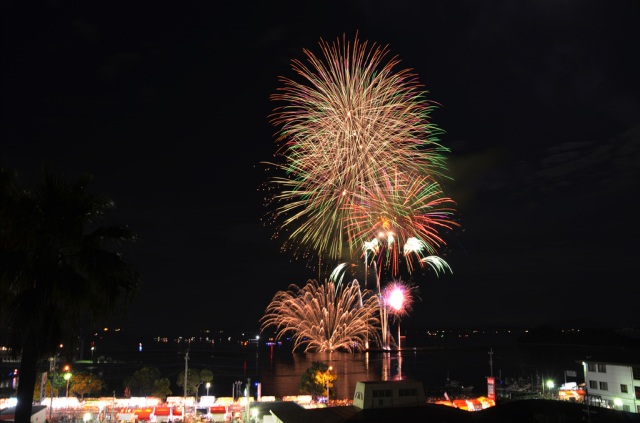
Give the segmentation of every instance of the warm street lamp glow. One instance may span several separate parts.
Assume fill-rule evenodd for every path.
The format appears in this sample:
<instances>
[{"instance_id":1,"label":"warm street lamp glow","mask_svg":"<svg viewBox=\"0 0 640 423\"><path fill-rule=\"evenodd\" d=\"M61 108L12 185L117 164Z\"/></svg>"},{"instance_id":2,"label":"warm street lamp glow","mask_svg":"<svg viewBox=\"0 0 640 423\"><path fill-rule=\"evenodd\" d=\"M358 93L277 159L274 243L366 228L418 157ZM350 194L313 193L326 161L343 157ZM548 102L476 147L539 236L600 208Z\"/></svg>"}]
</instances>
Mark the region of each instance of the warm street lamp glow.
<instances>
[{"instance_id":1,"label":"warm street lamp glow","mask_svg":"<svg viewBox=\"0 0 640 423\"><path fill-rule=\"evenodd\" d=\"M327 397L327 401L328 403L330 398L329 389L330 373L332 370L332 366L329 366L326 373L326 383Z\"/></svg>"},{"instance_id":2,"label":"warm street lamp glow","mask_svg":"<svg viewBox=\"0 0 640 423\"><path fill-rule=\"evenodd\" d=\"M209 391L211 384L212 383L208 382L206 383L207 395L208 397L209 395Z\"/></svg>"}]
</instances>

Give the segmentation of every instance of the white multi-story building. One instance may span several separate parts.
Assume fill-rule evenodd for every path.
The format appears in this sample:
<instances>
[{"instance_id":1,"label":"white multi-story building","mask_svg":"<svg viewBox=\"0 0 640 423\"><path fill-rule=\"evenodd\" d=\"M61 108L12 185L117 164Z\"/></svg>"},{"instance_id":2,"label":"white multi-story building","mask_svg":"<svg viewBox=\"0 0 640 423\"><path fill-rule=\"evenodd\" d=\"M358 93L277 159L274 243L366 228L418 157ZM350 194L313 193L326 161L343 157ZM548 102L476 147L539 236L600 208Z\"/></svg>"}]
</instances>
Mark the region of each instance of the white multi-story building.
<instances>
[{"instance_id":1,"label":"white multi-story building","mask_svg":"<svg viewBox=\"0 0 640 423\"><path fill-rule=\"evenodd\" d=\"M640 364L627 363L604 360L588 359L583 361L583 365L587 395L586 400L591 405L605 407L628 412L640 413Z\"/></svg>"}]
</instances>

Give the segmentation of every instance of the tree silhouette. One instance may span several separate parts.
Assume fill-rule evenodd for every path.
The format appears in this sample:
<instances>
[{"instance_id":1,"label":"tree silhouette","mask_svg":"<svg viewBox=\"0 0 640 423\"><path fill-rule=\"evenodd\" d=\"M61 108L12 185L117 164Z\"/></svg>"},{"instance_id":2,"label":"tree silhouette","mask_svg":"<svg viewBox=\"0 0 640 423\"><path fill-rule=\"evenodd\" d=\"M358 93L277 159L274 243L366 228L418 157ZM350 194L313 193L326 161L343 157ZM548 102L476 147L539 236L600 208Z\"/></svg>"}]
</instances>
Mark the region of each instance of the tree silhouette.
<instances>
[{"instance_id":1,"label":"tree silhouette","mask_svg":"<svg viewBox=\"0 0 640 423\"><path fill-rule=\"evenodd\" d=\"M124 380L123 385L124 388L128 388L132 396L138 396L142 397L147 396L151 396L155 391L155 382L161 378L161 374L159 369L151 367L144 367L134 372L132 376Z\"/></svg>"},{"instance_id":2,"label":"tree silhouette","mask_svg":"<svg viewBox=\"0 0 640 423\"><path fill-rule=\"evenodd\" d=\"M114 206L112 200L91 194L86 190L92 176L83 175L71 183L63 176L43 168L40 182L32 187L23 187L18 183L16 171L2 167L0 171L0 325L7 333L7 344L14 357L20 357L20 382L17 393L16 422L26 422L30 420L38 363L59 352L60 344L64 345L64 352L69 357L77 344L79 333L113 314L124 301L132 298L140 283L140 276L131 264L124 261L121 246L136 239L135 233L125 228L99 225L99 220L108 209Z\"/></svg>"},{"instance_id":3,"label":"tree silhouette","mask_svg":"<svg viewBox=\"0 0 640 423\"><path fill-rule=\"evenodd\" d=\"M212 372L208 369L193 369L189 368L187 372L187 394L191 394L197 396L199 387L208 382L210 382L213 380L213 376ZM179 373L177 380L177 384L179 387L184 389L184 381L185 383L184 371Z\"/></svg>"},{"instance_id":4,"label":"tree silhouette","mask_svg":"<svg viewBox=\"0 0 640 423\"><path fill-rule=\"evenodd\" d=\"M336 373L331 372L328 364L320 361L314 361L301 377L300 393L312 395L315 398L325 396L327 392L327 387L329 387L329 396L331 396L331 390L333 383L337 378Z\"/></svg>"},{"instance_id":5,"label":"tree silhouette","mask_svg":"<svg viewBox=\"0 0 640 423\"><path fill-rule=\"evenodd\" d=\"M81 400L83 400L85 395L95 394L99 395L105 385L103 380L98 375L88 372L81 372L72 376L70 382L70 394L79 395Z\"/></svg>"},{"instance_id":6,"label":"tree silhouette","mask_svg":"<svg viewBox=\"0 0 640 423\"><path fill-rule=\"evenodd\" d=\"M159 398L166 401L166 397L172 394L172 390L170 388L170 380L167 378L162 378L154 381L154 390L152 394L153 397Z\"/></svg>"}]
</instances>

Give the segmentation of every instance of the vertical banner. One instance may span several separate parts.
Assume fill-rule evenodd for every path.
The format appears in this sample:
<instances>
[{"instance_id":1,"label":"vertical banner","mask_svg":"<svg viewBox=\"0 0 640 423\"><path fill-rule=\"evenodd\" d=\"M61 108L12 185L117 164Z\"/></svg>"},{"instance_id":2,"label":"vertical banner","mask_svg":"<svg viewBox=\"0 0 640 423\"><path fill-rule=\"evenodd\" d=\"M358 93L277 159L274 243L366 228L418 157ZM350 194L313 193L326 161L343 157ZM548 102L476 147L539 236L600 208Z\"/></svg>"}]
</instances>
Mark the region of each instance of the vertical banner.
<instances>
[{"instance_id":1,"label":"vertical banner","mask_svg":"<svg viewBox=\"0 0 640 423\"><path fill-rule=\"evenodd\" d=\"M47 376L47 372L43 372L42 375L40 389L40 401L43 401L45 397L46 389Z\"/></svg>"},{"instance_id":2,"label":"vertical banner","mask_svg":"<svg viewBox=\"0 0 640 423\"><path fill-rule=\"evenodd\" d=\"M487 397L495 402L496 398L495 383L495 378L493 377L487 377Z\"/></svg>"}]
</instances>

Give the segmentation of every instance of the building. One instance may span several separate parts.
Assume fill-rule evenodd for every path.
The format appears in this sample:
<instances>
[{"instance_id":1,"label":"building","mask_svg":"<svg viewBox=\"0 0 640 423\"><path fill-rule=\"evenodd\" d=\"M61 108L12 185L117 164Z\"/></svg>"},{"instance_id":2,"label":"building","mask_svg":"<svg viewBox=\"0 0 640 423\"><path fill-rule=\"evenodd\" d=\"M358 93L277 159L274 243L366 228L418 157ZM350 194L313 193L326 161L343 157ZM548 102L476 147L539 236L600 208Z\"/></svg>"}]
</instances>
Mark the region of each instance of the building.
<instances>
[{"instance_id":1,"label":"building","mask_svg":"<svg viewBox=\"0 0 640 423\"><path fill-rule=\"evenodd\" d=\"M362 409L419 406L426 405L426 398L423 386L421 382L401 381L361 381L356 384L353 400L353 406Z\"/></svg>"},{"instance_id":2,"label":"building","mask_svg":"<svg viewBox=\"0 0 640 423\"><path fill-rule=\"evenodd\" d=\"M397 381L368 381L358 382L354 395L354 405L311 409L306 409L294 403L272 402L259 404L260 412L256 413L257 421L265 423L366 423L425 422L452 423L533 423L543 421L551 423L558 423L583 420L587 411L584 404L541 399L510 401L509 403L471 412L456 407L427 403L424 399L424 390L421 382ZM625 423L639 421L629 417L637 415L611 409L600 409L589 414L591 423ZM251 407L259 405L253 402Z\"/></svg>"},{"instance_id":3,"label":"building","mask_svg":"<svg viewBox=\"0 0 640 423\"><path fill-rule=\"evenodd\" d=\"M602 407L634 413L640 413L640 366L639 357L628 360L621 359L618 354L615 359L590 357L582 362L587 395L585 399L589 405Z\"/></svg>"}]
</instances>

